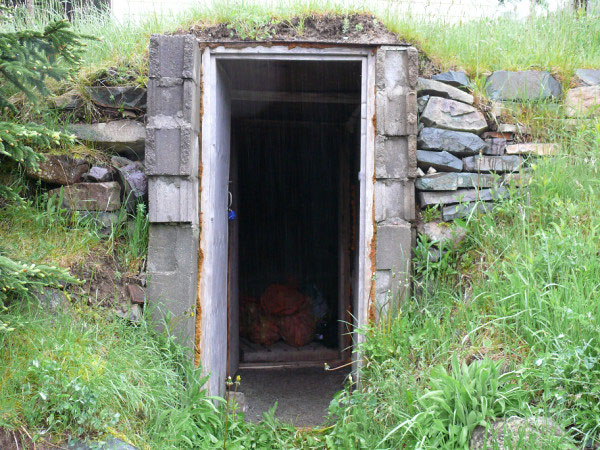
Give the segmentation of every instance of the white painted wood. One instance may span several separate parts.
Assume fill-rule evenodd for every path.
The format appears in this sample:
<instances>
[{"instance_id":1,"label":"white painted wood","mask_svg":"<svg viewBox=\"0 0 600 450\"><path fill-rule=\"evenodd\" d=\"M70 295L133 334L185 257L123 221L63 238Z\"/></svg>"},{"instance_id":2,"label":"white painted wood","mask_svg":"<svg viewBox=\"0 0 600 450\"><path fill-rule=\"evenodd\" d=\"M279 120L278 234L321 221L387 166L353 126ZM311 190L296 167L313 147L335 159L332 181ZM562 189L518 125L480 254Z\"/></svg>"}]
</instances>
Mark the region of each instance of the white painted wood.
<instances>
[{"instance_id":1,"label":"white painted wood","mask_svg":"<svg viewBox=\"0 0 600 450\"><path fill-rule=\"evenodd\" d=\"M359 236L358 269L353 310L355 314L355 327L362 328L368 323L370 297L373 280L373 271L372 262L370 258L373 241L374 221L373 211L374 193L374 182L375 130L373 120L375 113L375 57L370 53L363 63L362 70L361 117L361 168L359 176L360 184ZM354 352L354 369L355 375L358 379L362 359L360 354ZM365 337L361 334L354 334L354 346L364 342Z\"/></svg>"},{"instance_id":2,"label":"white painted wood","mask_svg":"<svg viewBox=\"0 0 600 450\"><path fill-rule=\"evenodd\" d=\"M227 306L228 221L227 217L230 140L230 101L226 83L222 82L222 76L219 72L215 60L208 51L203 54L203 100L202 175L200 196L201 214L200 245L203 259L199 269L200 321L201 333L200 346L202 370L206 374L210 374L208 388L210 395L224 395L227 353Z\"/></svg>"},{"instance_id":3,"label":"white painted wood","mask_svg":"<svg viewBox=\"0 0 600 450\"><path fill-rule=\"evenodd\" d=\"M292 47L284 45L276 45L274 46L254 46L240 48L219 46L211 50L212 54L220 58L225 59L229 58L240 59L246 57L257 60L261 59L280 60L292 59L297 60L326 61L361 61L363 57L368 56L371 52L370 48L360 47L355 48L339 47L322 48L310 47ZM206 43L198 41L202 45Z\"/></svg>"}]
</instances>

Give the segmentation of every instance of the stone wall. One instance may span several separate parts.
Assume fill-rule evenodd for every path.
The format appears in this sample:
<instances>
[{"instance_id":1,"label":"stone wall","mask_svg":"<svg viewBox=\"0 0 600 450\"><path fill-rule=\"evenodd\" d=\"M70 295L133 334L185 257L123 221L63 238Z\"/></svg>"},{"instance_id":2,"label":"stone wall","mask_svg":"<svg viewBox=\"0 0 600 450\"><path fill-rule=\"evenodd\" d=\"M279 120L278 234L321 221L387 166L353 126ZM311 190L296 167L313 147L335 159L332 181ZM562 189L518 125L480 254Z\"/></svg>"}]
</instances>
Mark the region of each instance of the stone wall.
<instances>
[{"instance_id":1,"label":"stone wall","mask_svg":"<svg viewBox=\"0 0 600 450\"><path fill-rule=\"evenodd\" d=\"M563 97L560 83L548 72L530 70L520 72L496 71L486 79L485 89L488 99L482 99L478 104L472 95L470 81L464 72L451 71L435 75L430 79L419 78L418 85L419 131L417 142L418 177L415 184L419 209L429 221L421 221L418 225L419 232L441 247L446 242L455 243L464 237L464 231L442 224L460 218L468 218L477 212L486 213L492 209L492 203L509 195L510 187L526 186L530 178L528 167L532 158L558 154L558 144L532 142L529 129L517 123L503 123L503 117L510 117L510 110L521 102L557 102ZM583 120L596 112L600 102L600 70L577 70L580 86L567 91L564 100L565 116ZM440 257L440 249L433 247L429 258L434 260Z\"/></svg>"}]
</instances>

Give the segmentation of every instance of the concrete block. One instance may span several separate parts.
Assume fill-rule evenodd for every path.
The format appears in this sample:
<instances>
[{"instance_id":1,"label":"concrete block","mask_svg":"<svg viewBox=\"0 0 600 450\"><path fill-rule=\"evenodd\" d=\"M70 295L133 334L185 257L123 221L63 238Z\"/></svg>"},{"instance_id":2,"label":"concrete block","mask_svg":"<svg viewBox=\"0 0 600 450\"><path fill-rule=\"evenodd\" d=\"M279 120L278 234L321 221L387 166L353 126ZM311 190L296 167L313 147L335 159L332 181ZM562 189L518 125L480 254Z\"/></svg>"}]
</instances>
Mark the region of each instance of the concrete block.
<instances>
[{"instance_id":1,"label":"concrete block","mask_svg":"<svg viewBox=\"0 0 600 450\"><path fill-rule=\"evenodd\" d=\"M396 224L382 224L377 226L376 267L378 271L383 270L391 270L393 274L407 274L410 268L411 254L413 235L410 224L403 222Z\"/></svg>"},{"instance_id":2,"label":"concrete block","mask_svg":"<svg viewBox=\"0 0 600 450\"><path fill-rule=\"evenodd\" d=\"M395 137L377 136L375 144L376 153L375 160L375 174L377 179L402 179L413 178L416 174L411 165L410 160L412 156L409 147L409 137Z\"/></svg>"},{"instance_id":3,"label":"concrete block","mask_svg":"<svg viewBox=\"0 0 600 450\"><path fill-rule=\"evenodd\" d=\"M408 87L412 89L416 88L418 73L418 57L417 50L413 47L402 47L382 46L377 50L376 63L376 84L377 90L392 88L392 89L399 85Z\"/></svg>"},{"instance_id":4,"label":"concrete block","mask_svg":"<svg viewBox=\"0 0 600 450\"><path fill-rule=\"evenodd\" d=\"M195 339L196 309L197 281L197 269L190 272L148 272L147 303L146 309L150 312L150 319L156 328L161 330L167 327L171 333L177 337L180 344L193 350Z\"/></svg>"},{"instance_id":5,"label":"concrete block","mask_svg":"<svg viewBox=\"0 0 600 450\"><path fill-rule=\"evenodd\" d=\"M189 224L151 224L149 228L148 257L147 266L149 272L160 272L165 273L183 271L190 271L196 267L198 248L198 242L199 232L198 228Z\"/></svg>"},{"instance_id":6,"label":"concrete block","mask_svg":"<svg viewBox=\"0 0 600 450\"><path fill-rule=\"evenodd\" d=\"M381 222L388 219L399 218L403 220L410 221L414 220L415 216L415 194L413 181L377 180L374 187L375 193L375 222Z\"/></svg>"},{"instance_id":7,"label":"concrete block","mask_svg":"<svg viewBox=\"0 0 600 450\"><path fill-rule=\"evenodd\" d=\"M200 130L200 121L201 91L200 86L192 80L177 78L159 78L155 79L150 79L148 83L148 117L162 115L181 119L191 125L194 130Z\"/></svg>"},{"instance_id":8,"label":"concrete block","mask_svg":"<svg viewBox=\"0 0 600 450\"><path fill-rule=\"evenodd\" d=\"M198 192L199 184L197 178L188 178L169 176L151 176L148 181L149 219L150 223L198 223Z\"/></svg>"},{"instance_id":9,"label":"concrete block","mask_svg":"<svg viewBox=\"0 0 600 450\"><path fill-rule=\"evenodd\" d=\"M417 134L417 102L416 91L399 86L391 90L387 89L382 91L378 91L376 97L377 129L377 133L381 135L392 136L401 136Z\"/></svg>"},{"instance_id":10,"label":"concrete block","mask_svg":"<svg viewBox=\"0 0 600 450\"><path fill-rule=\"evenodd\" d=\"M149 78L156 78L167 77L200 80L201 51L197 39L192 35L152 35L150 40L149 51Z\"/></svg>"},{"instance_id":11,"label":"concrete block","mask_svg":"<svg viewBox=\"0 0 600 450\"><path fill-rule=\"evenodd\" d=\"M199 135L190 126L173 121L163 123L158 121L151 121L146 128L146 135L145 166L147 175L166 175L197 176L200 151Z\"/></svg>"}]
</instances>

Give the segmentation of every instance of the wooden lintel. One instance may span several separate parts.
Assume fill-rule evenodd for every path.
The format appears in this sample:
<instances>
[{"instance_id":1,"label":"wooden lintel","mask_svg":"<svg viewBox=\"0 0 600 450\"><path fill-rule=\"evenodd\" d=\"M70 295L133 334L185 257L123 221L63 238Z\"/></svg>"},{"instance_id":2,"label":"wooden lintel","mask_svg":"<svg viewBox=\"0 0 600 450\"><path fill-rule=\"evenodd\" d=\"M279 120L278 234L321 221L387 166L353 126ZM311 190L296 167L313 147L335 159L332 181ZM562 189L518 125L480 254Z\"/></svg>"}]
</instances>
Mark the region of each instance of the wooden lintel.
<instances>
[{"instance_id":1,"label":"wooden lintel","mask_svg":"<svg viewBox=\"0 0 600 450\"><path fill-rule=\"evenodd\" d=\"M236 90L231 91L231 100L248 101L275 102L288 102L319 103L331 103L360 104L360 94L332 93L298 92L270 91Z\"/></svg>"}]
</instances>

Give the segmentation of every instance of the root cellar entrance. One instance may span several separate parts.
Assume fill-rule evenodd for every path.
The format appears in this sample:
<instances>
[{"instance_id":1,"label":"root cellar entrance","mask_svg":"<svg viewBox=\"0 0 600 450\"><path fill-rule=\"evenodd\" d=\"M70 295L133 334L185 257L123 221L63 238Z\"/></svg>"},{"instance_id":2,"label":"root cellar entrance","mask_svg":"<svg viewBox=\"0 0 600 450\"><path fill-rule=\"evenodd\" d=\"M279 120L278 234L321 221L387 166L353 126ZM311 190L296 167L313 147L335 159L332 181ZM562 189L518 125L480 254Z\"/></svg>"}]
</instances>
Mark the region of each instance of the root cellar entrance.
<instances>
[{"instance_id":1,"label":"root cellar entrance","mask_svg":"<svg viewBox=\"0 0 600 450\"><path fill-rule=\"evenodd\" d=\"M234 374L239 364L243 367L262 367L336 364L349 357L350 338L352 279L356 267L357 201L359 190L362 68L361 61L232 60L219 61L222 78L227 80L231 102L229 196L230 207L229 234L228 326L229 352L228 373Z\"/></svg>"},{"instance_id":2,"label":"root cellar entrance","mask_svg":"<svg viewBox=\"0 0 600 450\"><path fill-rule=\"evenodd\" d=\"M169 325L208 377L207 388L211 395L225 395L226 378L241 372L255 374L249 392L266 392L274 386L259 383L279 378L281 369L297 377L286 377L289 396L280 398L280 405L297 403L293 395L302 386L300 374L309 371L316 384L330 373L322 371L323 363L333 365L351 363L358 376L361 357L352 351L365 337L353 331L366 325L397 300L407 285L414 214L414 178L416 171L416 104L417 52L403 45L302 43L200 42L192 35L154 35L149 48L148 118L145 162L149 186L148 300L153 321ZM326 390L312 389L313 398L328 398L339 383L322 380ZM298 389L292 387L291 380L298 380Z\"/></svg>"}]
</instances>

